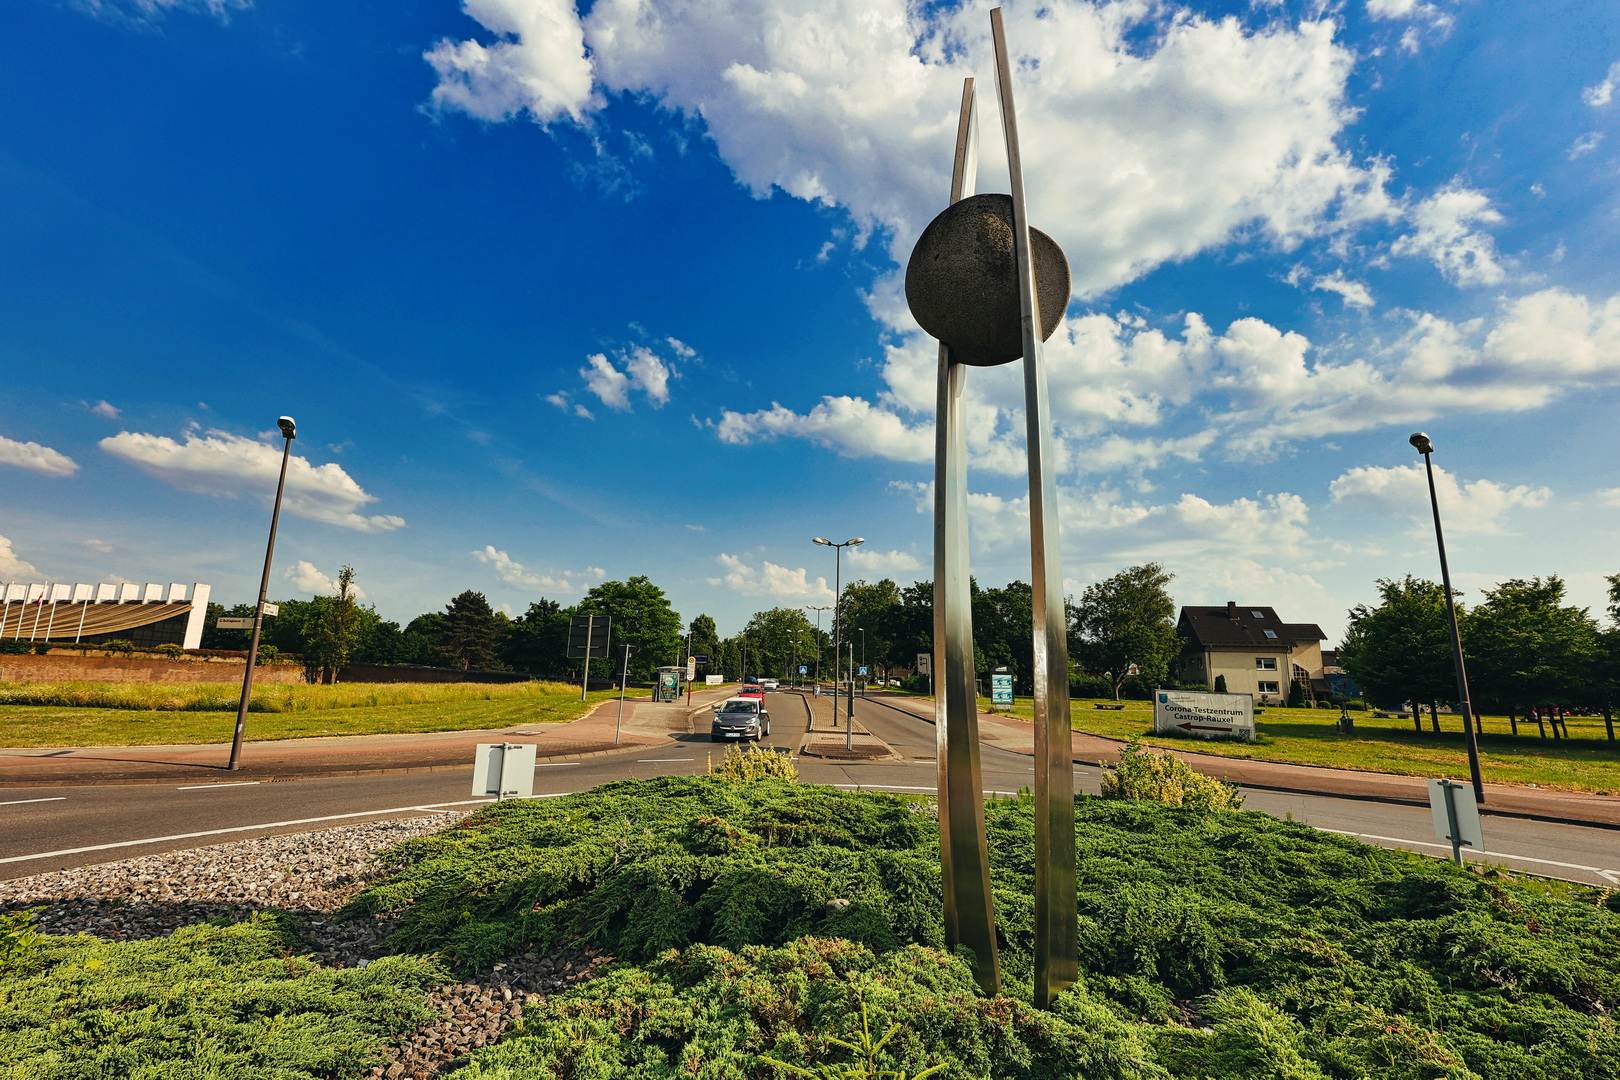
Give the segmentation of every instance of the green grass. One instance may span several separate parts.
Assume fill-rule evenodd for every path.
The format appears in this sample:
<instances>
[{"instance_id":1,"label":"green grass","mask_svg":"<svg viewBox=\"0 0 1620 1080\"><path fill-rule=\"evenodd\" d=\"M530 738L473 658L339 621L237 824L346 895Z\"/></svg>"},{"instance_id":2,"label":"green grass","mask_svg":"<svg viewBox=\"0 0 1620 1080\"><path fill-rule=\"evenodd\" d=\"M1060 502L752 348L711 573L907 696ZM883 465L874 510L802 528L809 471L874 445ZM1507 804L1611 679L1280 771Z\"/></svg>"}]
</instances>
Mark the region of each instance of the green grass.
<instances>
[{"instance_id":1,"label":"green grass","mask_svg":"<svg viewBox=\"0 0 1620 1080\"><path fill-rule=\"evenodd\" d=\"M1410 719L1380 719L1367 712L1352 712L1356 729L1348 734L1339 730L1335 710L1270 708L1256 718L1257 743L1248 744L1170 737L1153 734L1152 702L1126 700L1124 711L1094 709L1095 699L1077 699L1072 703L1071 726L1077 731L1121 740L1139 736L1148 745L1229 757L1415 776L1466 776L1468 765L1460 719L1441 714L1442 734L1433 734L1426 712L1423 717L1424 732L1416 732ZM1602 718L1571 719L1569 741L1539 738L1534 725L1521 721L1515 737L1506 717L1484 717L1479 745L1482 771L1485 781L1606 794L1620 794L1620 743L1608 743ZM1028 720L1033 716L1028 698L1016 698L1009 715ZM980 707L988 711L989 699L980 699Z\"/></svg>"},{"instance_id":2,"label":"green grass","mask_svg":"<svg viewBox=\"0 0 1620 1080\"><path fill-rule=\"evenodd\" d=\"M916 1070L944 1061L949 1080L1574 1080L1620 1078L1620 898L1605 890L1560 888L1372 846L1264 815L1086 798L1076 799L1080 979L1046 1015L1028 1008L1032 965L1034 805L1027 799L989 803L986 816L1006 997L979 996L965 960L944 950L937 826L930 801L769 781L735 784L703 776L624 781L554 800L503 802L438 835L404 842L383 856L393 872L361 895L355 909L404 917L391 946L479 967L530 945L590 943L619 958L600 977L527 1009L522 1029L500 1046L478 1052L460 1080L647 1080L689 1075L711 1080L775 1080L762 1054L809 1068L848 1062L833 1040L855 1036L863 1007L877 1032L902 1024L886 1067Z\"/></svg>"},{"instance_id":3,"label":"green grass","mask_svg":"<svg viewBox=\"0 0 1620 1080\"><path fill-rule=\"evenodd\" d=\"M389 1041L413 1030L432 1015L423 1002L424 991L446 980L441 966L422 957L389 957L360 969L328 970L295 955L296 937L284 929L282 917L264 915L233 927L201 922L164 938L135 942L114 942L85 935L62 937L35 935L0 963L0 1075L12 1080L101 1080L118 1076L138 1080L336 1080L364 1075Z\"/></svg>"},{"instance_id":4,"label":"green grass","mask_svg":"<svg viewBox=\"0 0 1620 1080\"><path fill-rule=\"evenodd\" d=\"M364 734L450 731L569 721L578 717L597 702L617 697L617 691L595 691L582 703L577 685L529 682L505 684L342 684L334 686L295 684L256 687L245 734L250 741ZM160 745L221 742L230 739L240 690L228 684L161 685L86 683L48 684L0 684L0 747L28 747Z\"/></svg>"}]
</instances>

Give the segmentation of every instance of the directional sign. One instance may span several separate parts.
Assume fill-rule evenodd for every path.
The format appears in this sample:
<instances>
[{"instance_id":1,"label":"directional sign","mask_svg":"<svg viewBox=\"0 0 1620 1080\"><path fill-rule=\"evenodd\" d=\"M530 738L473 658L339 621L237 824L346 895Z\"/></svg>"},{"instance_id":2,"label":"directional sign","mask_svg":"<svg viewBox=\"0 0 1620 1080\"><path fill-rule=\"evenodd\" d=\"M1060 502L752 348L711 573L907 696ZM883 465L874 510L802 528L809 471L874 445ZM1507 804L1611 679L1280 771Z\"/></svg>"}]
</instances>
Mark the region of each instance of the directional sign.
<instances>
[{"instance_id":1,"label":"directional sign","mask_svg":"<svg viewBox=\"0 0 1620 1080\"><path fill-rule=\"evenodd\" d=\"M1254 734L1253 705L1251 695L1157 690L1154 695L1156 732L1177 734L1200 738L1252 738Z\"/></svg>"},{"instance_id":2,"label":"directional sign","mask_svg":"<svg viewBox=\"0 0 1620 1080\"><path fill-rule=\"evenodd\" d=\"M279 605L266 602L261 605L261 610L264 615L269 616L274 616L279 614Z\"/></svg>"},{"instance_id":3,"label":"directional sign","mask_svg":"<svg viewBox=\"0 0 1620 1080\"><path fill-rule=\"evenodd\" d=\"M584 659L588 654L590 658L607 658L613 655L610 645L610 617L602 615L582 615L571 617L566 655L568 659Z\"/></svg>"},{"instance_id":4,"label":"directional sign","mask_svg":"<svg viewBox=\"0 0 1620 1080\"><path fill-rule=\"evenodd\" d=\"M992 691L991 696L993 705L1010 707L1013 703L1013 676L1008 673L993 673L991 677Z\"/></svg>"},{"instance_id":5,"label":"directional sign","mask_svg":"<svg viewBox=\"0 0 1620 1080\"><path fill-rule=\"evenodd\" d=\"M216 620L216 628L221 629L252 629L254 622L252 617L221 617Z\"/></svg>"},{"instance_id":6,"label":"directional sign","mask_svg":"<svg viewBox=\"0 0 1620 1080\"><path fill-rule=\"evenodd\" d=\"M690 658L699 665L707 665L710 661L708 654L696 654Z\"/></svg>"},{"instance_id":7,"label":"directional sign","mask_svg":"<svg viewBox=\"0 0 1620 1080\"><path fill-rule=\"evenodd\" d=\"M932 654L928 653L919 653L917 656L916 671L920 674L931 674Z\"/></svg>"}]
</instances>

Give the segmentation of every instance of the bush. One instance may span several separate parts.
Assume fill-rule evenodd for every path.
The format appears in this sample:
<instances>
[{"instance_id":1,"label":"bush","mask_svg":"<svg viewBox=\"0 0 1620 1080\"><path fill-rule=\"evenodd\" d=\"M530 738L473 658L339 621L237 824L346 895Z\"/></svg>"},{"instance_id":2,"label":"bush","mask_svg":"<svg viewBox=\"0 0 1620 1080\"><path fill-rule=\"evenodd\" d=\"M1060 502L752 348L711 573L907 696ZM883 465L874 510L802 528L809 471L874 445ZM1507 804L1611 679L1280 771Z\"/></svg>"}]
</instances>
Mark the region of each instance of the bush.
<instances>
[{"instance_id":1,"label":"bush","mask_svg":"<svg viewBox=\"0 0 1620 1080\"><path fill-rule=\"evenodd\" d=\"M1151 801L1163 805L1207 811L1240 809L1243 801L1235 786L1203 775L1172 755L1154 753L1144 749L1139 739L1132 738L1121 752L1119 763L1102 777L1102 798Z\"/></svg>"},{"instance_id":2,"label":"bush","mask_svg":"<svg viewBox=\"0 0 1620 1080\"><path fill-rule=\"evenodd\" d=\"M181 645L174 643L163 643L156 647L155 651L170 660L178 660L184 655L184 651Z\"/></svg>"},{"instance_id":3,"label":"bush","mask_svg":"<svg viewBox=\"0 0 1620 1080\"><path fill-rule=\"evenodd\" d=\"M1227 682L1224 674L1218 674L1215 679L1214 692L1219 693L1228 693Z\"/></svg>"},{"instance_id":4,"label":"bush","mask_svg":"<svg viewBox=\"0 0 1620 1080\"><path fill-rule=\"evenodd\" d=\"M1070 691L1072 698L1113 698L1113 690L1111 682L1107 677L1096 675L1079 675L1071 678Z\"/></svg>"},{"instance_id":5,"label":"bush","mask_svg":"<svg viewBox=\"0 0 1620 1080\"><path fill-rule=\"evenodd\" d=\"M434 1015L422 1004L423 992L445 980L444 969L420 957L388 957L356 970L330 970L289 954L290 941L274 918L262 915L247 923L227 927L205 923L178 930L168 937L136 942L111 942L85 935L39 938L23 964L0 971L0 1074L15 1080L87 1080L112 1076L213 1080L242 1077L273 1077L277 1080L359 1077L380 1060L383 1047Z\"/></svg>"},{"instance_id":6,"label":"bush","mask_svg":"<svg viewBox=\"0 0 1620 1080\"><path fill-rule=\"evenodd\" d=\"M931 675L915 673L901 680L901 689L911 693L924 694L930 693L932 688Z\"/></svg>"},{"instance_id":7,"label":"bush","mask_svg":"<svg viewBox=\"0 0 1620 1080\"><path fill-rule=\"evenodd\" d=\"M0 655L25 655L33 652L33 644L23 639L0 639Z\"/></svg>"},{"instance_id":8,"label":"bush","mask_svg":"<svg viewBox=\"0 0 1620 1080\"><path fill-rule=\"evenodd\" d=\"M134 643L126 639L112 639L102 643L102 648L108 652L128 656L135 651Z\"/></svg>"},{"instance_id":9,"label":"bush","mask_svg":"<svg viewBox=\"0 0 1620 1080\"><path fill-rule=\"evenodd\" d=\"M767 779L779 779L796 782L799 774L789 754L756 746L747 748L735 745L728 748L720 765L713 769L713 774L721 779L739 782L749 782Z\"/></svg>"}]
</instances>

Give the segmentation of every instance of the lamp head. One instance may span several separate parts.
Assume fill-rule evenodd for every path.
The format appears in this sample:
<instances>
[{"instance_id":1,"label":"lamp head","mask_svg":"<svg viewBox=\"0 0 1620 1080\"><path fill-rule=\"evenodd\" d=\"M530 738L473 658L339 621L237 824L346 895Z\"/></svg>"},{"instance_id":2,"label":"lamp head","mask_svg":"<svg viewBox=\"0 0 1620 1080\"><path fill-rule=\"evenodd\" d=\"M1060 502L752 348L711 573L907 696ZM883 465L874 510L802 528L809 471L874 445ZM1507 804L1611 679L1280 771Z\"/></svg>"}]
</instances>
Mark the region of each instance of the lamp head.
<instances>
[{"instance_id":1,"label":"lamp head","mask_svg":"<svg viewBox=\"0 0 1620 1080\"><path fill-rule=\"evenodd\" d=\"M828 546L833 546L831 541L820 537L816 537L811 541L817 545Z\"/></svg>"},{"instance_id":2,"label":"lamp head","mask_svg":"<svg viewBox=\"0 0 1620 1080\"><path fill-rule=\"evenodd\" d=\"M1427 455L1433 452L1434 448L1428 436L1422 432L1412 434L1409 438L1409 442L1420 454Z\"/></svg>"},{"instance_id":3,"label":"lamp head","mask_svg":"<svg viewBox=\"0 0 1620 1080\"><path fill-rule=\"evenodd\" d=\"M865 542L864 538L853 538L845 542L845 546L858 546L864 544Z\"/></svg>"},{"instance_id":4,"label":"lamp head","mask_svg":"<svg viewBox=\"0 0 1620 1080\"><path fill-rule=\"evenodd\" d=\"M282 416L278 418L277 423L285 439L291 440L296 438L296 424L293 418L288 416Z\"/></svg>"}]
</instances>

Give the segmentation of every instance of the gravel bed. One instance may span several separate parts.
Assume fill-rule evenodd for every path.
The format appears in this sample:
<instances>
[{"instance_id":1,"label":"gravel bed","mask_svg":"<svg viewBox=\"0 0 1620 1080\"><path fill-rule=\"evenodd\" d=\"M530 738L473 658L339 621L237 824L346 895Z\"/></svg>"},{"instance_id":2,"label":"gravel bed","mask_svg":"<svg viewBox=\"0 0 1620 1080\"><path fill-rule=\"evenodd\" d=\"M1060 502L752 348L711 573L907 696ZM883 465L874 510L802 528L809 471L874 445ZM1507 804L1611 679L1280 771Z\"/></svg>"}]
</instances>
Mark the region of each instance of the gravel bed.
<instances>
[{"instance_id":1,"label":"gravel bed","mask_svg":"<svg viewBox=\"0 0 1620 1080\"><path fill-rule=\"evenodd\" d=\"M116 940L137 940L163 936L175 929L211 918L244 919L260 908L278 908L307 919L308 955L330 967L364 966L379 953L382 941L399 925L396 918L335 920L331 916L381 872L369 859L376 851L398 841L439 831L466 818L465 811L359 824L315 832L257 838L0 881L0 912L42 906L35 923L44 932L58 934L88 933ZM442 1076L464 1064L469 1051L497 1042L518 1020L523 1004L587 978L610 957L580 949L529 950L465 981L436 989L427 1000L442 1015L392 1050L387 1062L371 1070L368 1076L418 1080Z\"/></svg>"}]
</instances>

